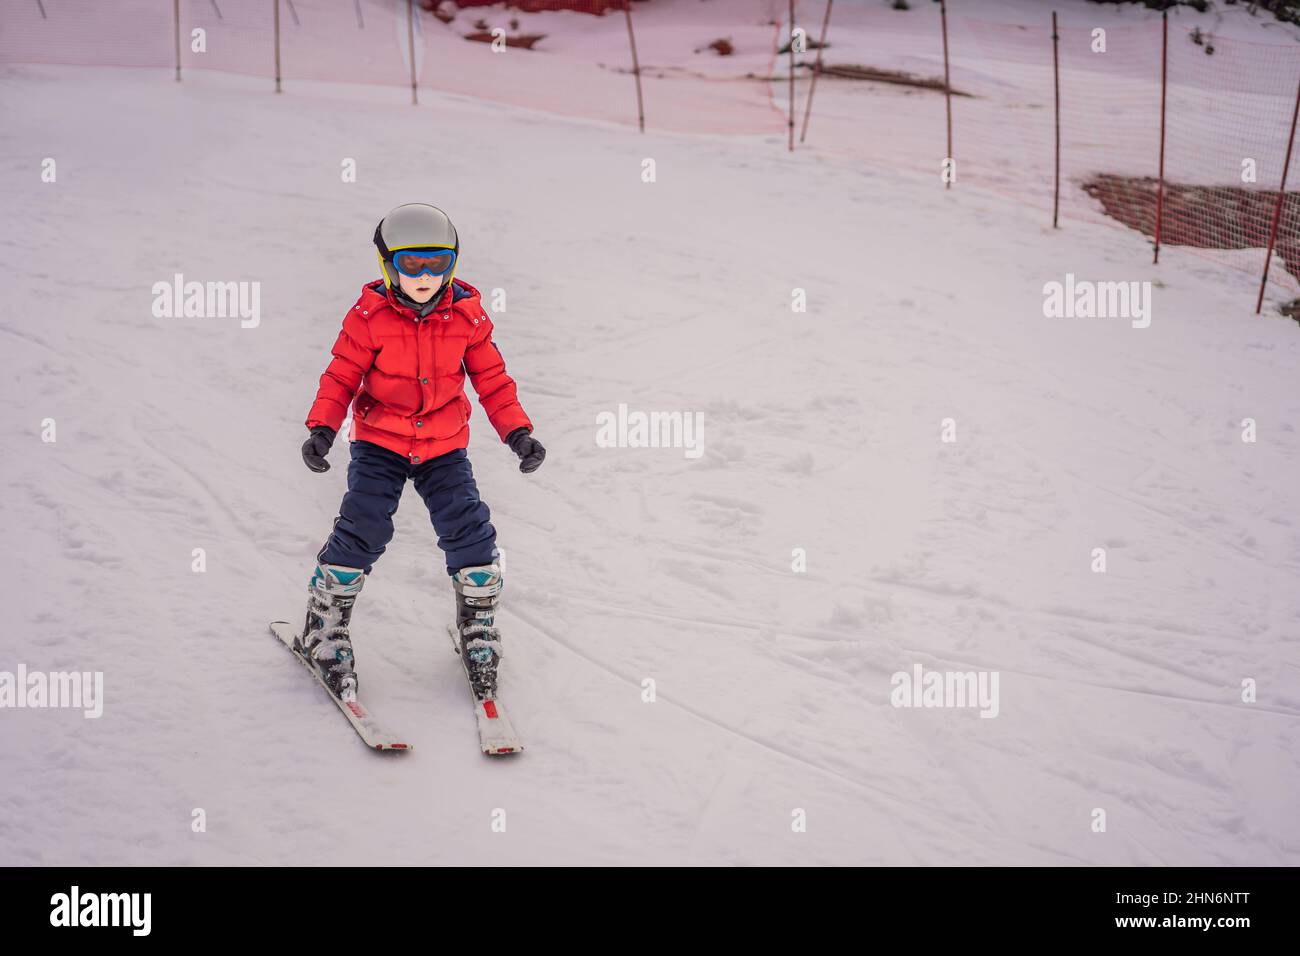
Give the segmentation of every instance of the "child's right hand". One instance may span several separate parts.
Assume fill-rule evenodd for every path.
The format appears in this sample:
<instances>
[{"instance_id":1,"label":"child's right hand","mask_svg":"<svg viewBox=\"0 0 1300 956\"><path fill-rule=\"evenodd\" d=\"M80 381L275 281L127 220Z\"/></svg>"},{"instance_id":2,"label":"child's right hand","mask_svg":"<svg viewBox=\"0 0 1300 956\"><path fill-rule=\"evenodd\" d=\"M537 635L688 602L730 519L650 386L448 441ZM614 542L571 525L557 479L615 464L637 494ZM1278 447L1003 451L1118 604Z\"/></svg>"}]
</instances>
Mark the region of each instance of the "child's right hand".
<instances>
[{"instance_id":1,"label":"child's right hand","mask_svg":"<svg viewBox=\"0 0 1300 956\"><path fill-rule=\"evenodd\" d=\"M325 457L332 445L336 434L334 430L326 426L319 425L311 429L310 437L302 445L302 457L308 468L314 472L321 473L329 470L330 466Z\"/></svg>"}]
</instances>

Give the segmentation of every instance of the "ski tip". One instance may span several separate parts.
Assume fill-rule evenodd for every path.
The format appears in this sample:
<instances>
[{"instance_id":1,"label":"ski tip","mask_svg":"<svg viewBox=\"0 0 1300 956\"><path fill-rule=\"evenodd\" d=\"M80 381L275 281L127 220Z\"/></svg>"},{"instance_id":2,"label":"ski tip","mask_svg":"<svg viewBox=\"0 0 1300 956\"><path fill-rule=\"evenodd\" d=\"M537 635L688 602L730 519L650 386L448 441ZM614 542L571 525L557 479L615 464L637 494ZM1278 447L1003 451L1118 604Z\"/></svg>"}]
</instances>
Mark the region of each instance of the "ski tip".
<instances>
[{"instance_id":1,"label":"ski tip","mask_svg":"<svg viewBox=\"0 0 1300 956\"><path fill-rule=\"evenodd\" d=\"M381 752L395 751L408 752L414 749L413 745L402 743L383 743L374 745L374 749Z\"/></svg>"}]
</instances>

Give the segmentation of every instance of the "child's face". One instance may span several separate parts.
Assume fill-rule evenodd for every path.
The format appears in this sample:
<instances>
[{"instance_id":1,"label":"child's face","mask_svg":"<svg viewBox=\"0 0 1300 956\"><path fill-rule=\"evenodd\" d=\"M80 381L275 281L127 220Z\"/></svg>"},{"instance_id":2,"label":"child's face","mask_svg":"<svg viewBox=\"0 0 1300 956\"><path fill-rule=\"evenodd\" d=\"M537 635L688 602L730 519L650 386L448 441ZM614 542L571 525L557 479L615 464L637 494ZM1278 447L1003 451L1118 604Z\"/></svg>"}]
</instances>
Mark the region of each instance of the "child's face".
<instances>
[{"instance_id":1,"label":"child's face","mask_svg":"<svg viewBox=\"0 0 1300 956\"><path fill-rule=\"evenodd\" d=\"M398 276L400 288L409 298L420 304L427 303L437 292L441 284L441 278L426 274L413 278L400 274Z\"/></svg>"}]
</instances>

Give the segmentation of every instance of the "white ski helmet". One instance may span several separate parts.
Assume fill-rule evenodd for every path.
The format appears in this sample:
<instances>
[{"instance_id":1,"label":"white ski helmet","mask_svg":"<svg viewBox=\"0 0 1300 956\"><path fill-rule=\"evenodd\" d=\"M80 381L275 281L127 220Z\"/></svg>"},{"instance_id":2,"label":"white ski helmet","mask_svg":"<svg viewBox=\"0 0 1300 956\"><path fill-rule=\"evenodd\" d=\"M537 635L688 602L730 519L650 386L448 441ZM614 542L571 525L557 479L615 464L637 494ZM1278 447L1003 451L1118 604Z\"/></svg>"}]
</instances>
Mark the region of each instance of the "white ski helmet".
<instances>
[{"instance_id":1,"label":"white ski helmet","mask_svg":"<svg viewBox=\"0 0 1300 956\"><path fill-rule=\"evenodd\" d=\"M378 224L374 236L385 284L389 289L398 284L398 271L393 262L395 253L411 249L451 250L454 258L450 268L442 277L442 284L435 299L443 294L453 280L459 249L458 233L448 216L440 209L430 204L408 203L394 208Z\"/></svg>"}]
</instances>

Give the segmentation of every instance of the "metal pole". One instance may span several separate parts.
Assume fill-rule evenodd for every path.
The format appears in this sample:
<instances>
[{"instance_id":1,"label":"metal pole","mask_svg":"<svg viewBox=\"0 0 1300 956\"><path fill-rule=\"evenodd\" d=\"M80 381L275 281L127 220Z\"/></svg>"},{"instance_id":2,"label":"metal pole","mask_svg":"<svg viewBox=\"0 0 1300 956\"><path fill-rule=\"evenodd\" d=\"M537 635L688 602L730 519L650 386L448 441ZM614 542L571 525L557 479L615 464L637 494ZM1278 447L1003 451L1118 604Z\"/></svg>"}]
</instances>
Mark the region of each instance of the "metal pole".
<instances>
[{"instance_id":1,"label":"metal pole","mask_svg":"<svg viewBox=\"0 0 1300 956\"><path fill-rule=\"evenodd\" d=\"M1258 316L1261 310L1273 251L1285 197L1286 185L1297 125L1297 118L1300 114L1300 87L1298 87L1291 125L1286 156L1282 173L1277 202L1274 211L1265 261L1264 270L1255 312Z\"/></svg>"},{"instance_id":2,"label":"metal pole","mask_svg":"<svg viewBox=\"0 0 1300 956\"><path fill-rule=\"evenodd\" d=\"M1052 11L1052 31L1053 53L1055 121L1055 170L1053 216L1053 228L1058 228L1060 183L1061 151L1060 122L1059 54L1059 38L1057 26L1057 13Z\"/></svg>"},{"instance_id":3,"label":"metal pole","mask_svg":"<svg viewBox=\"0 0 1300 956\"><path fill-rule=\"evenodd\" d=\"M36 0L42 19L48 19L45 8L44 7L43 0Z\"/></svg>"},{"instance_id":4,"label":"metal pole","mask_svg":"<svg viewBox=\"0 0 1300 956\"><path fill-rule=\"evenodd\" d=\"M275 71L275 93L282 93L281 74L280 26L280 0L273 0L274 18Z\"/></svg>"},{"instance_id":5,"label":"metal pole","mask_svg":"<svg viewBox=\"0 0 1300 956\"><path fill-rule=\"evenodd\" d=\"M827 5L822 26L816 58L800 136L800 143L804 142L808 128L812 103L818 78L822 69L823 55L833 0L827 0Z\"/></svg>"},{"instance_id":6,"label":"metal pole","mask_svg":"<svg viewBox=\"0 0 1300 956\"><path fill-rule=\"evenodd\" d=\"M789 76L788 81L789 95L788 128L788 151L794 151L794 112L795 108L794 97L794 40L795 18L794 0L789 0L790 37L788 47Z\"/></svg>"},{"instance_id":7,"label":"metal pole","mask_svg":"<svg viewBox=\"0 0 1300 956\"><path fill-rule=\"evenodd\" d=\"M181 39L180 16L180 0L174 0L173 6L174 24L175 66L175 81L181 82Z\"/></svg>"},{"instance_id":8,"label":"metal pole","mask_svg":"<svg viewBox=\"0 0 1300 956\"><path fill-rule=\"evenodd\" d=\"M414 0L407 0L408 12L408 48L410 64L410 70L412 101L412 105L418 105L415 53L414 24Z\"/></svg>"},{"instance_id":9,"label":"metal pole","mask_svg":"<svg viewBox=\"0 0 1300 956\"><path fill-rule=\"evenodd\" d=\"M643 102L641 80L630 8L630 0L625 0L624 5L625 14L635 78L639 128L641 132L645 131Z\"/></svg>"},{"instance_id":10,"label":"metal pole","mask_svg":"<svg viewBox=\"0 0 1300 956\"><path fill-rule=\"evenodd\" d=\"M940 0L941 18L941 25L943 42L945 90L947 137L947 150L946 157L948 161L953 161L952 135L951 85L950 80L948 44L948 37L946 23L946 0ZM945 184L945 188L951 188L951 174Z\"/></svg>"},{"instance_id":11,"label":"metal pole","mask_svg":"<svg viewBox=\"0 0 1300 956\"><path fill-rule=\"evenodd\" d=\"M1157 264L1162 238L1164 191L1165 146L1166 128L1166 105L1168 28L1167 11L1162 11L1162 43L1160 125L1159 166L1153 264Z\"/></svg>"},{"instance_id":12,"label":"metal pole","mask_svg":"<svg viewBox=\"0 0 1300 956\"><path fill-rule=\"evenodd\" d=\"M359 30L360 29L364 29L364 21L360 4L360 0L354 0L354 6Z\"/></svg>"}]
</instances>

